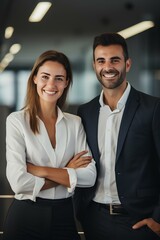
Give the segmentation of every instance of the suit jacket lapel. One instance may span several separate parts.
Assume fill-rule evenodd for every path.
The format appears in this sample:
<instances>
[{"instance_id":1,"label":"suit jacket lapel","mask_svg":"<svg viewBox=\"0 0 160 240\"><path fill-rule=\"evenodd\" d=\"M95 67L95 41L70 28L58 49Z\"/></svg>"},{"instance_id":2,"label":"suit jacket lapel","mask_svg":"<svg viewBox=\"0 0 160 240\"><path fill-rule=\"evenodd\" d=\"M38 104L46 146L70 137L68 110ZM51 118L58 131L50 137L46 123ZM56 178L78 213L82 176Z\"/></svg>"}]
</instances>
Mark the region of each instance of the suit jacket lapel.
<instances>
[{"instance_id":1,"label":"suit jacket lapel","mask_svg":"<svg viewBox=\"0 0 160 240\"><path fill-rule=\"evenodd\" d=\"M97 163L99 167L99 159L100 157L98 143L98 123L100 107L99 101L99 97L98 97L96 102L94 102L94 105L93 105L90 117L93 120L91 121L90 122L90 130L91 128L90 136L91 134L90 139L91 139L90 144L91 148L93 152L94 158L96 160L98 160Z\"/></svg>"},{"instance_id":2,"label":"suit jacket lapel","mask_svg":"<svg viewBox=\"0 0 160 240\"><path fill-rule=\"evenodd\" d=\"M131 92L130 93L127 101L126 104L124 112L121 123L119 134L117 146L117 149L116 162L118 159L123 146L125 139L126 136L129 128L133 119L137 108L139 104L139 98L138 91L134 90L136 89L131 88Z\"/></svg>"}]
</instances>

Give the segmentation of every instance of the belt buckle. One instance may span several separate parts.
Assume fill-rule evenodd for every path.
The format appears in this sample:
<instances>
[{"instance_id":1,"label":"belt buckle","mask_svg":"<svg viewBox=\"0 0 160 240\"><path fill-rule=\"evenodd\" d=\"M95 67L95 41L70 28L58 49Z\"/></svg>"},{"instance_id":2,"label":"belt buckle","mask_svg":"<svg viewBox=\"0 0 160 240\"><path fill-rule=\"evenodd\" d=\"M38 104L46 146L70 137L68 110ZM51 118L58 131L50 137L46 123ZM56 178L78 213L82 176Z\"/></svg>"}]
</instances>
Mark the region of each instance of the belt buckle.
<instances>
[{"instance_id":1,"label":"belt buckle","mask_svg":"<svg viewBox=\"0 0 160 240\"><path fill-rule=\"evenodd\" d=\"M120 213L116 213L112 211L114 211L113 206L112 204L109 205L110 207L109 211L110 209L110 215L120 215Z\"/></svg>"}]
</instances>

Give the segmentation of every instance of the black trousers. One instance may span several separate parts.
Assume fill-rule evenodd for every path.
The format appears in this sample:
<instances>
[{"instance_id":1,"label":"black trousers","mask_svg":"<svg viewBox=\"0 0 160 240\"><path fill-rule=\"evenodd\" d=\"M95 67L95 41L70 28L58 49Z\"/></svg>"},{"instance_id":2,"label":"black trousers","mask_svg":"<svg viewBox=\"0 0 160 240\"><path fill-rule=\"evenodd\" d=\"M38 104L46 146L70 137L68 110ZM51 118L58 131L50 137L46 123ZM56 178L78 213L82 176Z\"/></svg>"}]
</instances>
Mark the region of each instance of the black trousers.
<instances>
[{"instance_id":1,"label":"black trousers","mask_svg":"<svg viewBox=\"0 0 160 240\"><path fill-rule=\"evenodd\" d=\"M74 218L73 208L72 201L72 197L67 199L53 200L39 199L35 202L28 200L14 200L9 209L4 226L3 240L80 240L79 235L78 235Z\"/></svg>"},{"instance_id":2,"label":"black trousers","mask_svg":"<svg viewBox=\"0 0 160 240\"><path fill-rule=\"evenodd\" d=\"M132 229L132 226L137 222L134 218L133 220L129 215L110 215L109 210L99 207L99 205L93 202L92 202L88 209L86 213L86 215L82 223L82 226L85 233L85 236L86 240L121 240L119 239L126 240L160 240L160 237L159 237L146 226L136 230Z\"/></svg>"}]
</instances>

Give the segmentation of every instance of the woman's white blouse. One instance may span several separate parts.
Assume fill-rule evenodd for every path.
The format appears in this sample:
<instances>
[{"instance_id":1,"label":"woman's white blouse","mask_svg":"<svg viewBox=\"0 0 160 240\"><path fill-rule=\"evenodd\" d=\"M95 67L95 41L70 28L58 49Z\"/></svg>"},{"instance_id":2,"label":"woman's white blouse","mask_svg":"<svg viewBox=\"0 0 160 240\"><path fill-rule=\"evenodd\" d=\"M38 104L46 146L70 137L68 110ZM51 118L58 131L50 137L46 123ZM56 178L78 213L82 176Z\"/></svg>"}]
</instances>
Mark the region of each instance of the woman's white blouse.
<instances>
[{"instance_id":1,"label":"woman's white blouse","mask_svg":"<svg viewBox=\"0 0 160 240\"><path fill-rule=\"evenodd\" d=\"M84 150L88 150L89 151L88 155L92 155L91 154L86 141L86 136L82 125L81 120L78 116L67 113L63 113L58 107L58 118L56 124L56 146L53 150L47 131L43 122L39 118L40 124L40 134L34 134L30 128L28 114L23 110L11 113L7 118L6 125L6 147L7 169L7 177L12 189L15 194L15 198L20 199L28 199L36 201L36 197L39 197L51 199L57 199L66 198L72 195L76 186L81 187L90 187L94 185L96 177L96 169L94 160L85 168L71 169L73 168L67 168L69 176L71 188L67 189L65 186L59 185L50 189L40 191L46 179L37 177L27 172L26 165L26 161L38 166L46 166L56 168L65 168L68 161L74 157L74 155Z\"/></svg>"}]
</instances>

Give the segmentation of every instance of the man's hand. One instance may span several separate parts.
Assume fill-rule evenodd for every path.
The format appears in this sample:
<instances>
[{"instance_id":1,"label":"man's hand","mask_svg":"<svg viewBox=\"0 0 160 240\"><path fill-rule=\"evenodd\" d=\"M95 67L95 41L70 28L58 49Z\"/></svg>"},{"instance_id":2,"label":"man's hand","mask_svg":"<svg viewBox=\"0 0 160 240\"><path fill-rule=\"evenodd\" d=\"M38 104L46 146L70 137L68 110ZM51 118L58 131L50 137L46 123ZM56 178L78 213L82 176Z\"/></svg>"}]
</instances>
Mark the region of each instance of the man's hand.
<instances>
[{"instance_id":1,"label":"man's hand","mask_svg":"<svg viewBox=\"0 0 160 240\"><path fill-rule=\"evenodd\" d=\"M137 229L142 227L146 225L154 232L159 236L160 236L160 224L155 221L151 218L146 218L148 219L145 219L136 223L136 224L132 226L133 229Z\"/></svg>"}]
</instances>

